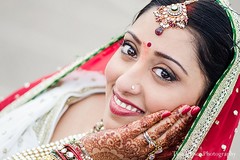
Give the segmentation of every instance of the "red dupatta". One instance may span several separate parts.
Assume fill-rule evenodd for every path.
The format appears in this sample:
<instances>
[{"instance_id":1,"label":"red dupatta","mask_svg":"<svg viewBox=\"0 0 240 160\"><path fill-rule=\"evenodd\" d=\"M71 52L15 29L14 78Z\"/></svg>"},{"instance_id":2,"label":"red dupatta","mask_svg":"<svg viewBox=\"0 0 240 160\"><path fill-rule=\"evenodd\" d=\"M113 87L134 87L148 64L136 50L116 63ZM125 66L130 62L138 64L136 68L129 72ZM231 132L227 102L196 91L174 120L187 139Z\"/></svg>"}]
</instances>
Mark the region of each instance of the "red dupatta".
<instances>
[{"instance_id":1,"label":"red dupatta","mask_svg":"<svg viewBox=\"0 0 240 160\"><path fill-rule=\"evenodd\" d=\"M229 157L234 157L235 155L240 153L229 153L230 149L232 142L232 141L237 130L235 129L237 128L239 124L240 114L240 97L239 93L240 85L240 76L239 76L232 93L218 116L215 122L212 126L198 150L193 159L196 160L202 159L207 160L211 160L226 159Z\"/></svg>"}]
</instances>

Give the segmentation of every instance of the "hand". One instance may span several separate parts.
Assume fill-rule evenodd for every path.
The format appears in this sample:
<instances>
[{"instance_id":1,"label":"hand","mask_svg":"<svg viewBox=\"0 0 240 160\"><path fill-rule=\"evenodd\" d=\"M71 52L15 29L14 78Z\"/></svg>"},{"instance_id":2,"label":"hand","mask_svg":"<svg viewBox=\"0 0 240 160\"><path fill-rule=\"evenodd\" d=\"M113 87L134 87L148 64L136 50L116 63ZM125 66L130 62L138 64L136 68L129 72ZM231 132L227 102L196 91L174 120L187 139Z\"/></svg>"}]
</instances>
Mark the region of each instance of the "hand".
<instances>
[{"instance_id":1,"label":"hand","mask_svg":"<svg viewBox=\"0 0 240 160\"><path fill-rule=\"evenodd\" d=\"M90 155L94 160L124 160L137 159L139 160L147 158L148 154L156 148L152 145L149 145L145 138L144 139L143 133L147 131L152 140L156 142L157 145L162 147L163 152L157 155L156 154L156 159L167 159L173 156L173 152L175 151L177 146L181 143L190 127L192 123L194 117L200 109L199 107L191 107L186 105L178 108L171 113L169 111L163 110L146 116L141 119L119 128L115 129L107 130L100 132L88 135L81 140Z\"/></svg>"}]
</instances>

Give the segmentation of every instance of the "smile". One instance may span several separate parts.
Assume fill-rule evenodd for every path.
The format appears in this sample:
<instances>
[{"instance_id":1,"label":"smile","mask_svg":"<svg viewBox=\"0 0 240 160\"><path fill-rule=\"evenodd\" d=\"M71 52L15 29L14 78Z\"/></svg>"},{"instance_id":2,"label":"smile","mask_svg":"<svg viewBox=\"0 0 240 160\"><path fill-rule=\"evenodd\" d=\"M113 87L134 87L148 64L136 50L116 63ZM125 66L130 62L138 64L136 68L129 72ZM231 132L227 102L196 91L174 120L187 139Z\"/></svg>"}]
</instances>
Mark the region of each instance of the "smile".
<instances>
[{"instance_id":1,"label":"smile","mask_svg":"<svg viewBox=\"0 0 240 160\"><path fill-rule=\"evenodd\" d=\"M142 113L144 112L136 108L129 104L127 104L123 102L119 99L118 99L116 95L114 95L114 100L117 105L129 111L135 112L138 113Z\"/></svg>"}]
</instances>

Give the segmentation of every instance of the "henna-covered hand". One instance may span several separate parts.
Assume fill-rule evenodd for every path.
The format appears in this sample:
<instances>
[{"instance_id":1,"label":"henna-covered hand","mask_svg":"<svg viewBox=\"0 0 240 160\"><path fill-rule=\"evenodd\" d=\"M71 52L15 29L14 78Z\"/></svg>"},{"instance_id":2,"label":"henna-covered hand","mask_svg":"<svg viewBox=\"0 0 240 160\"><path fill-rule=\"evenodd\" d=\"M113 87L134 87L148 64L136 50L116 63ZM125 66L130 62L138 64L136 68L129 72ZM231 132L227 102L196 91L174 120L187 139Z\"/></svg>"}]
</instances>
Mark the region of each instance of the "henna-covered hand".
<instances>
[{"instance_id":1,"label":"henna-covered hand","mask_svg":"<svg viewBox=\"0 0 240 160\"><path fill-rule=\"evenodd\" d=\"M193 118L198 112L201 108L194 106L192 107L185 105L178 108L171 113L165 110L154 113L146 116L139 120L133 122L120 128L107 130L100 132L92 134L86 136L81 140L91 157L95 160L133 160L137 160L146 159L149 153L153 151L155 148L154 146L150 146L142 134L147 131L152 140L154 140L157 144L163 148L163 152L157 155L156 154L156 159L168 159L172 157L174 152L177 146L181 143L190 127L194 118Z\"/></svg>"}]
</instances>

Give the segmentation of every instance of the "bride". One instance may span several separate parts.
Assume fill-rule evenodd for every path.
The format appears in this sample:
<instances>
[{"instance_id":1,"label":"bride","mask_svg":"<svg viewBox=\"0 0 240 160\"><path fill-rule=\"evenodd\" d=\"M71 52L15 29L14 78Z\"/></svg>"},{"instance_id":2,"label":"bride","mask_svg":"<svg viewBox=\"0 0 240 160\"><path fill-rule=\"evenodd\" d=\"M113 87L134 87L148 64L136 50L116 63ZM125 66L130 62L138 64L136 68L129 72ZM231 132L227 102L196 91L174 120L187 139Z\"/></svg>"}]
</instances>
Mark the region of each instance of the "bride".
<instances>
[{"instance_id":1,"label":"bride","mask_svg":"<svg viewBox=\"0 0 240 160\"><path fill-rule=\"evenodd\" d=\"M153 0L140 11L133 23L124 34L98 51L77 60L60 71L32 83L29 87L21 89L1 102L0 106L5 108L1 111L0 120L1 136L0 141L1 159L11 156L16 159L40 159L44 157L48 159L148 159L196 159L201 158L210 159L227 158L239 119L239 77L239 16L226 5L225 1L201 0L191 0L183 2L170 0ZM35 147L31 150L25 150ZM102 118L103 122L99 122Z\"/></svg>"}]
</instances>

